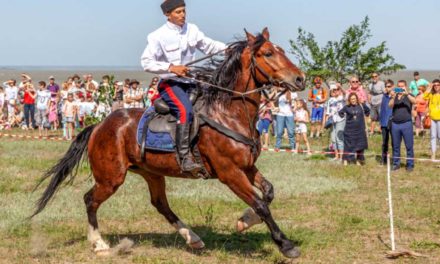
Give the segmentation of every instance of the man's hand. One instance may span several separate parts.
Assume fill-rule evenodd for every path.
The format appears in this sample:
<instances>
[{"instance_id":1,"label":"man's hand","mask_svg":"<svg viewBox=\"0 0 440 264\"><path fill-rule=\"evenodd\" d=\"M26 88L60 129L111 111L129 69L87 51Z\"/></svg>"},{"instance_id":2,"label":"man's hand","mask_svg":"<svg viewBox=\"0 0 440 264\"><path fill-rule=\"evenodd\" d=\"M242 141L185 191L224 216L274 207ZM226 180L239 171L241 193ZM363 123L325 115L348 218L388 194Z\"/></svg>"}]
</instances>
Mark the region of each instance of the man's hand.
<instances>
[{"instance_id":1,"label":"man's hand","mask_svg":"<svg viewBox=\"0 0 440 264\"><path fill-rule=\"evenodd\" d=\"M395 91L393 89L390 93L390 97L394 99L396 95Z\"/></svg>"},{"instance_id":2,"label":"man's hand","mask_svg":"<svg viewBox=\"0 0 440 264\"><path fill-rule=\"evenodd\" d=\"M169 72L176 74L178 76L186 76L189 70L189 68L185 66L181 65L170 65L169 70Z\"/></svg>"}]
</instances>

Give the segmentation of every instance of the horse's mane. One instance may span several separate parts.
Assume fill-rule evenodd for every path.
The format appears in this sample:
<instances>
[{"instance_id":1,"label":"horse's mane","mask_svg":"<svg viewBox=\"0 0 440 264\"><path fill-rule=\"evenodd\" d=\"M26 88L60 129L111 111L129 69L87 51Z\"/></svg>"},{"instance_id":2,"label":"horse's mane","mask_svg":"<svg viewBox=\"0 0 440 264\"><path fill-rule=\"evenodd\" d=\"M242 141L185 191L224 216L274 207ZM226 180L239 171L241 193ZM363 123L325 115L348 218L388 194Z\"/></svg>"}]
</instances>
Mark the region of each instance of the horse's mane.
<instances>
[{"instance_id":1,"label":"horse's mane","mask_svg":"<svg viewBox=\"0 0 440 264\"><path fill-rule=\"evenodd\" d=\"M227 55L223 58L213 58L206 64L200 67L198 67L197 78L214 85L219 86L231 91L234 90L237 79L240 77L242 68L241 57L242 53L248 45L248 41L246 40L239 40L228 45L228 50ZM204 89L204 96L208 105L218 102L223 103L228 102L232 94L209 86L207 89ZM261 34L258 34L253 46L251 48L253 53L256 51L262 46L266 40Z\"/></svg>"}]
</instances>

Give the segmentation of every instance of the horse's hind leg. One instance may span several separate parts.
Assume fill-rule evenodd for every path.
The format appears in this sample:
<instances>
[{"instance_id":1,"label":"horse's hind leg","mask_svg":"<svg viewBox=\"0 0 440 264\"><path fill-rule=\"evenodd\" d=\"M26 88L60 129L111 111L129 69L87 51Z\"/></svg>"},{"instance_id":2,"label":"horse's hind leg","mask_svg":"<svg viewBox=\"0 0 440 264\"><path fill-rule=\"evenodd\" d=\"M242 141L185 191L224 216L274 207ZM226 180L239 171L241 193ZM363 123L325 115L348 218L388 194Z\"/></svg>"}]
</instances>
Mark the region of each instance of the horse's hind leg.
<instances>
[{"instance_id":1,"label":"horse's hind leg","mask_svg":"<svg viewBox=\"0 0 440 264\"><path fill-rule=\"evenodd\" d=\"M89 227L88 234L88 239L92 245L95 252L104 251L109 249L108 245L102 238L98 228L98 223L96 214L99 207L104 202L112 195L116 192L118 188L125 180L126 170L123 170L123 165L117 168L119 169L112 168L116 170L109 169L104 172L100 172L94 169L93 172L95 179L95 184L84 196L84 201L86 205L88 218Z\"/></svg>"},{"instance_id":2,"label":"horse's hind leg","mask_svg":"<svg viewBox=\"0 0 440 264\"><path fill-rule=\"evenodd\" d=\"M151 198L151 202L155 207L179 233L185 240L187 245L194 249L199 249L204 247L204 243L197 234L196 234L181 221L174 213L170 208L167 199L165 189L165 181L164 176L159 176L143 173L143 178L147 181L149 188Z\"/></svg>"},{"instance_id":3,"label":"horse's hind leg","mask_svg":"<svg viewBox=\"0 0 440 264\"><path fill-rule=\"evenodd\" d=\"M260 190L263 196L263 200L269 205L274 198L274 189L272 184L261 174L255 166L249 174L248 172L248 178L251 182L251 184ZM250 228L254 225L262 223L261 219L255 212L252 208L248 208L244 210L242 217L238 219L236 228L238 232L242 232Z\"/></svg>"}]
</instances>

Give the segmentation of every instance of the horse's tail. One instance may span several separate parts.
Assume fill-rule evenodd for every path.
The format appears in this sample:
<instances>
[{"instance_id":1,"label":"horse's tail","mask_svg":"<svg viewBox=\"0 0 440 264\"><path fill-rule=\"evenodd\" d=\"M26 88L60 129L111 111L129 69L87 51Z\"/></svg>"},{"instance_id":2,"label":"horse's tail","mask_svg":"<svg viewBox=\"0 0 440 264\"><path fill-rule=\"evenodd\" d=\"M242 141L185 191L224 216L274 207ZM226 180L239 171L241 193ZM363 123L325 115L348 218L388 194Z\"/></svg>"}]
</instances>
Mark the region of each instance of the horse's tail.
<instances>
[{"instance_id":1,"label":"horse's tail","mask_svg":"<svg viewBox=\"0 0 440 264\"><path fill-rule=\"evenodd\" d=\"M90 136L92 132L96 125L94 125L87 127L80 133L77 136L64 156L59 160L55 166L54 166L44 174L35 188L34 191L48 178L51 177L50 182L40 199L38 200L36 205L37 207L31 218L41 212L46 206L57 190L60 185L65 181L68 176L70 176L69 183L72 182L77 174L78 169L78 165L79 165L84 153L86 152Z\"/></svg>"}]
</instances>

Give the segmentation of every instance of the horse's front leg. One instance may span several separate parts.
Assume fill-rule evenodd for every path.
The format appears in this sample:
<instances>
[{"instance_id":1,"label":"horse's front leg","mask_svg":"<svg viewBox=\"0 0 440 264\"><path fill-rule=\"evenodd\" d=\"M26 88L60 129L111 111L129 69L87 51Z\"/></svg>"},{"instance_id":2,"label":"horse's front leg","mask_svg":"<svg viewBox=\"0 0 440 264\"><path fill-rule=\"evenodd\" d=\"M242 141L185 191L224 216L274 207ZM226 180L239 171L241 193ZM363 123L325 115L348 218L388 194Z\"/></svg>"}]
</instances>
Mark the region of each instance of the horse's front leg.
<instances>
[{"instance_id":1,"label":"horse's front leg","mask_svg":"<svg viewBox=\"0 0 440 264\"><path fill-rule=\"evenodd\" d=\"M260 190L263 196L263 200L269 204L271 203L274 198L274 189L272 184L266 179L263 176L256 167L253 167L248 174L248 178L252 184L254 186ZM236 228L238 232L242 232L248 229L257 224L263 223L262 221L252 208L247 208L244 212L242 216L238 219Z\"/></svg>"},{"instance_id":2,"label":"horse's front leg","mask_svg":"<svg viewBox=\"0 0 440 264\"><path fill-rule=\"evenodd\" d=\"M225 184L238 196L252 208L262 221L266 223L271 233L272 238L277 245L284 256L291 258L299 257L300 253L299 248L295 246L293 242L288 239L278 226L272 216L267 202L260 198L256 193L246 173L237 168L228 171L219 175L219 180Z\"/></svg>"}]
</instances>

